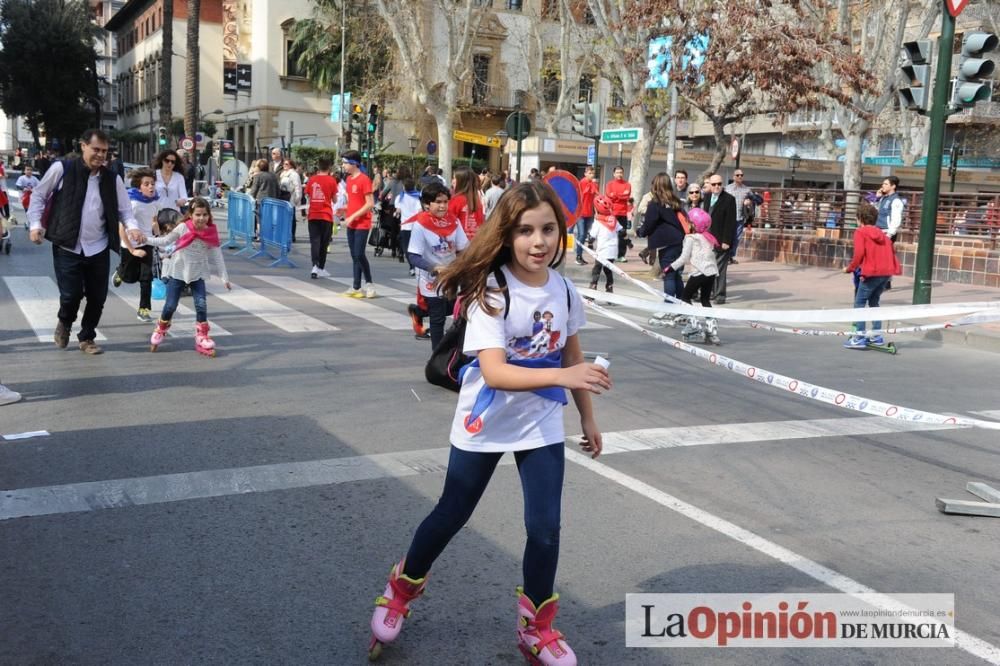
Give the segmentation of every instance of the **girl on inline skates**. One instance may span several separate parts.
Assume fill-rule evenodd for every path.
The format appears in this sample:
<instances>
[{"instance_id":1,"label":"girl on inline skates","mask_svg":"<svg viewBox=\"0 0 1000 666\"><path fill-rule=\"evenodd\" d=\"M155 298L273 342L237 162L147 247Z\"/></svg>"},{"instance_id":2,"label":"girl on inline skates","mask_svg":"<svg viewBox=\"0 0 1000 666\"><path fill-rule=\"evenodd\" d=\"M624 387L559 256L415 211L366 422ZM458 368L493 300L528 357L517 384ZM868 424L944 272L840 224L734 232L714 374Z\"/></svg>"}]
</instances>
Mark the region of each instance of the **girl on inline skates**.
<instances>
[{"instance_id":1,"label":"girl on inline skates","mask_svg":"<svg viewBox=\"0 0 1000 666\"><path fill-rule=\"evenodd\" d=\"M166 282L166 296L163 310L150 340L150 350L155 352L165 337L185 286L190 286L196 312L195 349L205 356L215 356L215 343L209 336L205 281L213 272L222 279L227 290L231 288L220 245L218 230L212 220L210 203L199 196L190 200L188 216L171 232L163 236L146 238L144 243L157 247L164 247L174 244L176 249L170 261L164 263L160 277Z\"/></svg>"},{"instance_id":2,"label":"girl on inline skates","mask_svg":"<svg viewBox=\"0 0 1000 666\"><path fill-rule=\"evenodd\" d=\"M411 602L423 593L431 565L471 516L502 455L513 452L523 489L527 535L523 564L523 585L517 588L517 631L520 650L532 664L575 666L576 657L561 634L552 627L558 608L558 596L553 591L558 558L561 503L565 456L562 408L569 388L581 417L584 450L596 457L602 450L602 437L594 418L590 395L611 389L612 382L604 366L584 361L577 332L586 323L581 299L573 286L553 270L565 257L566 225L556 193L543 182L525 182L506 193L464 253L441 270L437 283L446 299L462 295L460 311L466 322L463 351L475 359L461 372L461 387L450 436L451 448L443 492L435 508L418 527L405 557L392 567L384 593L377 600L371 624L370 658L376 658L384 645L397 639Z\"/></svg>"},{"instance_id":3,"label":"girl on inline skates","mask_svg":"<svg viewBox=\"0 0 1000 666\"><path fill-rule=\"evenodd\" d=\"M693 271L686 284L681 295L681 300L690 305L695 294L700 294L700 304L704 307L711 307L711 292L718 273L718 268L714 256L714 249L719 246L718 240L709 231L712 219L706 211L694 207L688 213L693 232L684 237L681 254L676 260L666 266L663 271L665 276L684 267L687 262L691 264ZM690 317L682 335L685 341L720 344L717 321L710 317L705 319L704 328L700 317Z\"/></svg>"}]
</instances>

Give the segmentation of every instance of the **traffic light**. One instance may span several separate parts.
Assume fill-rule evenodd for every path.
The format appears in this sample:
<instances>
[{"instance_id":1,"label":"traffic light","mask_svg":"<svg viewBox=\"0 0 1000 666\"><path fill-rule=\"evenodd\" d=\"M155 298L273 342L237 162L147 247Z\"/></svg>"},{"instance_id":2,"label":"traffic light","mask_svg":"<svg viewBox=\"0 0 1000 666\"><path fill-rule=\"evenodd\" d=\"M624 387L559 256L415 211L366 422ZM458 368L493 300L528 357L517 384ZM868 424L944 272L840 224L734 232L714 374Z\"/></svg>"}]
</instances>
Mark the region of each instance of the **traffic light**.
<instances>
[{"instance_id":1,"label":"traffic light","mask_svg":"<svg viewBox=\"0 0 1000 666\"><path fill-rule=\"evenodd\" d=\"M161 126L158 129L158 143L161 147L165 147L168 143L167 134L167 128Z\"/></svg>"},{"instance_id":2,"label":"traffic light","mask_svg":"<svg viewBox=\"0 0 1000 666\"><path fill-rule=\"evenodd\" d=\"M953 102L958 107L971 107L977 102L989 99L991 95L990 83L982 80L991 75L995 68L995 62L982 56L986 53L995 50L1000 42L997 35L984 32L972 32L965 35L962 42L961 58L958 70L958 79L955 86Z\"/></svg>"},{"instance_id":3,"label":"traffic light","mask_svg":"<svg viewBox=\"0 0 1000 666\"><path fill-rule=\"evenodd\" d=\"M918 40L904 43L905 60L901 68L905 83L898 90L900 105L904 108L922 113L927 110L930 102L931 54L932 42L928 40Z\"/></svg>"},{"instance_id":4,"label":"traffic light","mask_svg":"<svg viewBox=\"0 0 1000 666\"><path fill-rule=\"evenodd\" d=\"M586 102L577 102L572 105L573 131L578 134L589 137L593 135L591 123L590 104Z\"/></svg>"},{"instance_id":5,"label":"traffic light","mask_svg":"<svg viewBox=\"0 0 1000 666\"><path fill-rule=\"evenodd\" d=\"M360 104L353 104L350 120L350 127L351 131L360 131L361 127L363 109Z\"/></svg>"},{"instance_id":6,"label":"traffic light","mask_svg":"<svg viewBox=\"0 0 1000 666\"><path fill-rule=\"evenodd\" d=\"M370 105L368 112L368 117L367 130L368 134L375 134L377 129L378 117L378 105L374 103Z\"/></svg>"}]
</instances>

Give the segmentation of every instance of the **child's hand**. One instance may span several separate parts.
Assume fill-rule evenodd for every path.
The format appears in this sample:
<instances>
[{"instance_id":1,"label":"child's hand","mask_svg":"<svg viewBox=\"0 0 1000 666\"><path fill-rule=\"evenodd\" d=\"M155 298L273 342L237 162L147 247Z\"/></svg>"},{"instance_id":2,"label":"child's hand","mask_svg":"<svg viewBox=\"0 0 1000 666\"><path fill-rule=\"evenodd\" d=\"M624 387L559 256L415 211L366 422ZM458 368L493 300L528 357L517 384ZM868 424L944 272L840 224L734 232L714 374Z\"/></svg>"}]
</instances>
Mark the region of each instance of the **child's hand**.
<instances>
[{"instance_id":1,"label":"child's hand","mask_svg":"<svg viewBox=\"0 0 1000 666\"><path fill-rule=\"evenodd\" d=\"M224 285L227 290L231 290L232 287L230 282L226 281L225 283L224 281Z\"/></svg>"},{"instance_id":2,"label":"child's hand","mask_svg":"<svg viewBox=\"0 0 1000 666\"><path fill-rule=\"evenodd\" d=\"M593 363L581 363L562 369L563 379L562 385L566 388L572 390L587 390L599 395L613 386L608 371L601 366Z\"/></svg>"},{"instance_id":3,"label":"child's hand","mask_svg":"<svg viewBox=\"0 0 1000 666\"><path fill-rule=\"evenodd\" d=\"M593 419L588 419L581 422L583 432L583 436L580 445L583 451L590 453L592 458L597 458L603 450L603 439Z\"/></svg>"},{"instance_id":4,"label":"child's hand","mask_svg":"<svg viewBox=\"0 0 1000 666\"><path fill-rule=\"evenodd\" d=\"M665 275L673 271L673 266L668 264L664 269L663 272L664 276Z\"/></svg>"},{"instance_id":5,"label":"child's hand","mask_svg":"<svg viewBox=\"0 0 1000 666\"><path fill-rule=\"evenodd\" d=\"M142 258L146 256L146 251L142 249L136 249L132 250L133 257L134 256L138 258Z\"/></svg>"}]
</instances>

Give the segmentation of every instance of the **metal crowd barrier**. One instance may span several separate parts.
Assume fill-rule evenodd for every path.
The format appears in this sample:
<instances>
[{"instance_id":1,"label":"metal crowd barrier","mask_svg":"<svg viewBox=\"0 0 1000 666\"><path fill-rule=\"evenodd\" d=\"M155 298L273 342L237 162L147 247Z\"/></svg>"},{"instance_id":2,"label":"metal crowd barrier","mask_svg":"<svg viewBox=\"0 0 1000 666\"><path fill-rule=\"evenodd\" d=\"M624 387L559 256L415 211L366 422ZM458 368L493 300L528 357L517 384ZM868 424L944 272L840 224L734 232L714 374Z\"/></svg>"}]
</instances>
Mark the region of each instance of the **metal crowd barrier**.
<instances>
[{"instance_id":1,"label":"metal crowd barrier","mask_svg":"<svg viewBox=\"0 0 1000 666\"><path fill-rule=\"evenodd\" d=\"M283 265L293 268L296 266L288 257L291 247L292 227L294 208L289 202L273 198L264 198L260 204L259 219L259 227L260 249L249 258L267 257L274 260L268 267ZM271 252L278 252L277 257Z\"/></svg>"},{"instance_id":2,"label":"metal crowd barrier","mask_svg":"<svg viewBox=\"0 0 1000 666\"><path fill-rule=\"evenodd\" d=\"M236 255L249 254L254 250L253 244L254 228L255 200L247 194L230 191L228 195L228 240L227 247L231 249L240 248Z\"/></svg>"}]
</instances>

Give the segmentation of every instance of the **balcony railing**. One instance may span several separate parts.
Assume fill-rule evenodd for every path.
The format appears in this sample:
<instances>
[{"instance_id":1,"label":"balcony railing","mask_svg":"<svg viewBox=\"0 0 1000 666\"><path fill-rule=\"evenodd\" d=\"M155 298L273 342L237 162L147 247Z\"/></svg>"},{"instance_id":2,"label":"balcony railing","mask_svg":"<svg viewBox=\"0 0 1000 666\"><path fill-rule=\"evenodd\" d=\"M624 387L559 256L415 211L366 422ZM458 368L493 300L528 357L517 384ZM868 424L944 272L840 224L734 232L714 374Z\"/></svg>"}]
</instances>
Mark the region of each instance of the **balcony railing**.
<instances>
[{"instance_id":1,"label":"balcony railing","mask_svg":"<svg viewBox=\"0 0 1000 666\"><path fill-rule=\"evenodd\" d=\"M507 110L516 108L515 96L514 92L501 87L478 82L473 82L466 85L461 96L459 104L465 108Z\"/></svg>"}]
</instances>

